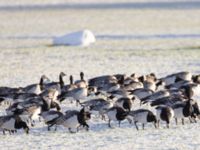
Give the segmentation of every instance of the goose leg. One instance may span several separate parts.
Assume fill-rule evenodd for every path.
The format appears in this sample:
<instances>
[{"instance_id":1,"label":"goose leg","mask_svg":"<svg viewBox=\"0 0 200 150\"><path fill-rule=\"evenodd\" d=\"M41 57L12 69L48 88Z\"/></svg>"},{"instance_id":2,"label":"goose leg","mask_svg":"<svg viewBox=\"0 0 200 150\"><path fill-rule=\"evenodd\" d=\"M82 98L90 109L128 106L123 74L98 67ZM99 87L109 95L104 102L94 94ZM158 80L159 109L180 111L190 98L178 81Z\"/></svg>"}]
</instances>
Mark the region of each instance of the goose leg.
<instances>
[{"instance_id":1,"label":"goose leg","mask_svg":"<svg viewBox=\"0 0 200 150\"><path fill-rule=\"evenodd\" d=\"M137 127L137 122L134 122L136 129L139 130L138 125Z\"/></svg>"},{"instance_id":2,"label":"goose leg","mask_svg":"<svg viewBox=\"0 0 200 150\"><path fill-rule=\"evenodd\" d=\"M167 127L169 130L169 123L167 123Z\"/></svg>"},{"instance_id":3,"label":"goose leg","mask_svg":"<svg viewBox=\"0 0 200 150\"><path fill-rule=\"evenodd\" d=\"M108 127L112 128L111 127L111 120L109 119L108 123Z\"/></svg>"},{"instance_id":4,"label":"goose leg","mask_svg":"<svg viewBox=\"0 0 200 150\"><path fill-rule=\"evenodd\" d=\"M160 120L158 120L157 125L158 129L160 126Z\"/></svg>"},{"instance_id":5,"label":"goose leg","mask_svg":"<svg viewBox=\"0 0 200 150\"><path fill-rule=\"evenodd\" d=\"M121 121L118 122L120 128Z\"/></svg>"},{"instance_id":6,"label":"goose leg","mask_svg":"<svg viewBox=\"0 0 200 150\"><path fill-rule=\"evenodd\" d=\"M179 119L175 118L176 125L178 125L178 120Z\"/></svg>"},{"instance_id":7,"label":"goose leg","mask_svg":"<svg viewBox=\"0 0 200 150\"><path fill-rule=\"evenodd\" d=\"M157 125L155 121L154 126L156 129L157 127Z\"/></svg>"},{"instance_id":8,"label":"goose leg","mask_svg":"<svg viewBox=\"0 0 200 150\"><path fill-rule=\"evenodd\" d=\"M47 128L48 130L49 132L50 130L50 126L49 124Z\"/></svg>"},{"instance_id":9,"label":"goose leg","mask_svg":"<svg viewBox=\"0 0 200 150\"><path fill-rule=\"evenodd\" d=\"M145 124L143 122L142 127L144 131L144 128Z\"/></svg>"},{"instance_id":10,"label":"goose leg","mask_svg":"<svg viewBox=\"0 0 200 150\"><path fill-rule=\"evenodd\" d=\"M184 125L184 118L182 118L182 125Z\"/></svg>"}]
</instances>

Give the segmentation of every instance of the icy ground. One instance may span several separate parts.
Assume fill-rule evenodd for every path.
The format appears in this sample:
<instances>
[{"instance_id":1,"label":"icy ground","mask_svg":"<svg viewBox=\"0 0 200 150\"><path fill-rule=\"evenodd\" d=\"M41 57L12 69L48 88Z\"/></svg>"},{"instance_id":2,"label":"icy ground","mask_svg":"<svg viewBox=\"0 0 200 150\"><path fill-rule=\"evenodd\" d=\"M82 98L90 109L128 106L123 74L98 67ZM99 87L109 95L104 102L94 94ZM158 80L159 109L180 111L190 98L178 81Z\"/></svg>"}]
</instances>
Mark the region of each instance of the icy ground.
<instances>
[{"instance_id":1,"label":"icy ground","mask_svg":"<svg viewBox=\"0 0 200 150\"><path fill-rule=\"evenodd\" d=\"M75 79L79 79L79 72L84 70L87 79L99 75L106 74L125 73L129 75L134 72L138 74L146 74L152 72L156 73L160 77L172 73L185 70L190 71L195 74L200 73L200 35L200 9L154 9L150 8L138 9L115 9L97 10L67 9L23 10L8 11L0 9L0 41L0 86L25 86L25 85L38 82L41 75L45 74L53 80L58 81L58 74L62 71L67 74L66 83L69 83L68 78L70 74L74 75ZM176 125L173 123L169 130L165 128L157 129L150 125L147 126L145 130L137 131L133 125L129 125L127 121L123 122L120 128L114 123L115 129L109 129L106 122L94 118L88 123L91 127L89 132L82 130L78 133L74 134L70 134L67 129L59 128L57 132L51 131L49 133L43 123L38 123L36 127L30 129L30 135L25 135L22 131L14 135L8 135L4 136L0 134L0 143L1 149L47 149L106 149L116 149L120 150L135 149L178 149L182 150L195 149L200 149L200 120L197 124ZM89 48L76 47L52 47L52 37L87 28L94 32L97 37L97 42ZM75 104L64 103L63 109L75 107ZM7 5L9 1L2 1L1 5Z\"/></svg>"}]
</instances>

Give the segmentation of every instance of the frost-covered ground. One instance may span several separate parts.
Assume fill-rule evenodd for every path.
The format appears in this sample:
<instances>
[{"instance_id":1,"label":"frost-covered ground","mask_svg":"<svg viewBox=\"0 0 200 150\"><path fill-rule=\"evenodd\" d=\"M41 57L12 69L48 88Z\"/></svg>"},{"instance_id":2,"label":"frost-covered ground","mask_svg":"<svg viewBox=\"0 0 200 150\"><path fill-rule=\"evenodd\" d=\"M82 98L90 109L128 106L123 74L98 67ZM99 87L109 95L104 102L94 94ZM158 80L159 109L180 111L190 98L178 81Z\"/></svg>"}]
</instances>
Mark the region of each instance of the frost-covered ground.
<instances>
[{"instance_id":1,"label":"frost-covered ground","mask_svg":"<svg viewBox=\"0 0 200 150\"><path fill-rule=\"evenodd\" d=\"M38 82L41 75L45 74L53 80L57 80L59 72L62 71L68 75L65 81L69 83L68 78L70 74L75 75L76 80L80 71L85 71L86 79L88 78L104 74L125 73L129 75L134 72L138 74L146 74L150 72L155 72L159 77L168 74L180 71L187 70L193 73L200 73L199 67L200 63L200 9L193 9L189 8L171 9L146 8L138 9L128 9L124 8L108 9L41 9L21 10L0 10L0 51L0 86L24 86L28 84ZM0 135L0 146L4 149L121 149L200 149L200 135L199 133L200 123L175 126L173 122L171 129L155 129L150 125L147 126L146 130L137 132L133 125L129 125L126 121L122 124L120 129L115 123L115 129L109 129L106 122L93 118L90 122L91 130L87 132L83 130L76 134L69 134L67 129L60 128L56 131L47 132L45 126L41 123L31 130L29 136L21 132L15 135ZM52 37L87 28L92 30L97 37L97 42L89 48L76 47L51 47ZM10 4L8 1L2 1L1 5L4 6ZM65 104L63 108L71 107L76 105L69 104ZM47 3L50 1L43 1Z\"/></svg>"}]
</instances>

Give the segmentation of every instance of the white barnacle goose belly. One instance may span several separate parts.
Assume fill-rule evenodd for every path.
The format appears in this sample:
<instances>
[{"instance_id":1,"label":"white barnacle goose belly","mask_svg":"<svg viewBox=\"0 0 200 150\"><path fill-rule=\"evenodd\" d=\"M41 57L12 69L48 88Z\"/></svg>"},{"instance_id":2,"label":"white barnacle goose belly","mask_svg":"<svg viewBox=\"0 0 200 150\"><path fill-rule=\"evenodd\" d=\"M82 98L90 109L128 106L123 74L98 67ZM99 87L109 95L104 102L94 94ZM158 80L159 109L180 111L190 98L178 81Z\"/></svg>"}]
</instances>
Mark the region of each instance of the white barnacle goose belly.
<instances>
[{"instance_id":1,"label":"white barnacle goose belly","mask_svg":"<svg viewBox=\"0 0 200 150\"><path fill-rule=\"evenodd\" d=\"M184 118L183 111L183 107L179 107L179 108L174 109L174 117L177 118Z\"/></svg>"},{"instance_id":2,"label":"white barnacle goose belly","mask_svg":"<svg viewBox=\"0 0 200 150\"><path fill-rule=\"evenodd\" d=\"M116 109L112 109L108 111L107 114L109 119L115 121L117 121L116 114L117 114L117 110Z\"/></svg>"},{"instance_id":3,"label":"white barnacle goose belly","mask_svg":"<svg viewBox=\"0 0 200 150\"><path fill-rule=\"evenodd\" d=\"M1 126L2 129L13 130L15 130L15 119L14 118L10 118L10 119L5 121Z\"/></svg>"},{"instance_id":4,"label":"white barnacle goose belly","mask_svg":"<svg viewBox=\"0 0 200 150\"><path fill-rule=\"evenodd\" d=\"M63 126L70 128L77 128L79 125L79 123L77 115L73 114L75 115L73 115L68 118L67 117L63 124Z\"/></svg>"},{"instance_id":5,"label":"white barnacle goose belly","mask_svg":"<svg viewBox=\"0 0 200 150\"><path fill-rule=\"evenodd\" d=\"M134 114L133 118L134 117L133 119L138 122L143 123L147 123L147 119L148 113L147 111L143 112Z\"/></svg>"}]
</instances>

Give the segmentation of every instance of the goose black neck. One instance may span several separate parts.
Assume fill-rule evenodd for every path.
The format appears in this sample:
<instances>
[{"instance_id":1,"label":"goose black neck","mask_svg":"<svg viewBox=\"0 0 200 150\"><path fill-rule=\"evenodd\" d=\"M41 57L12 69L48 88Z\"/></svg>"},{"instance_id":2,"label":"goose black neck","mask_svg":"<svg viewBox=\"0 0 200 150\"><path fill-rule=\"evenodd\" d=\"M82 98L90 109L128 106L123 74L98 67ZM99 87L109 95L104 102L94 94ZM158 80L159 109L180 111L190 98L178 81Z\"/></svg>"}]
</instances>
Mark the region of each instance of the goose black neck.
<instances>
[{"instance_id":1,"label":"goose black neck","mask_svg":"<svg viewBox=\"0 0 200 150\"><path fill-rule=\"evenodd\" d=\"M59 77L60 87L63 88L64 87L64 83L62 75L59 75Z\"/></svg>"},{"instance_id":2,"label":"goose black neck","mask_svg":"<svg viewBox=\"0 0 200 150\"><path fill-rule=\"evenodd\" d=\"M74 84L73 83L73 76L71 74L70 79L70 85Z\"/></svg>"},{"instance_id":3,"label":"goose black neck","mask_svg":"<svg viewBox=\"0 0 200 150\"><path fill-rule=\"evenodd\" d=\"M43 77L41 77L39 85L40 85L40 90L43 91L44 89L44 81Z\"/></svg>"}]
</instances>

